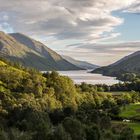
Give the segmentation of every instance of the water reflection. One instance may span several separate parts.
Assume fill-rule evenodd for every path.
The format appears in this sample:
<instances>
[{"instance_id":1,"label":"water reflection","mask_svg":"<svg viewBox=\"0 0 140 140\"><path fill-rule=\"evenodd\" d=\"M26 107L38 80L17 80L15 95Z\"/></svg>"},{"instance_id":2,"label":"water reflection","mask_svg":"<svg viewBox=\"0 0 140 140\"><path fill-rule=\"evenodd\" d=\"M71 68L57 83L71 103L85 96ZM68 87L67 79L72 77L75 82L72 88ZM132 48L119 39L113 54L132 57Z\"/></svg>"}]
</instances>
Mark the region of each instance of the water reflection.
<instances>
[{"instance_id":1,"label":"water reflection","mask_svg":"<svg viewBox=\"0 0 140 140\"><path fill-rule=\"evenodd\" d=\"M90 72L85 70L81 70L79 71L58 71L60 75L62 75L70 77L76 84L81 84L79 83L85 82L89 84L105 84L110 85L118 83L119 82L118 79L117 81L115 77L104 76L100 74L98 74L88 73Z\"/></svg>"}]
</instances>

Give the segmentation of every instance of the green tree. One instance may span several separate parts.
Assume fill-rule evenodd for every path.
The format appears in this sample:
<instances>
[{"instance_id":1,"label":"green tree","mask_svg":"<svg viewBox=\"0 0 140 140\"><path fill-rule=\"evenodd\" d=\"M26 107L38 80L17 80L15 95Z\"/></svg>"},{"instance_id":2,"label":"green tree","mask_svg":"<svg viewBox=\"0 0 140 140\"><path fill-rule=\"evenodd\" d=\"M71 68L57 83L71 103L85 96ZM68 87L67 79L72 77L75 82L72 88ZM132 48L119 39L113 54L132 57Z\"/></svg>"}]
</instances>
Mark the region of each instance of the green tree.
<instances>
[{"instance_id":1,"label":"green tree","mask_svg":"<svg viewBox=\"0 0 140 140\"><path fill-rule=\"evenodd\" d=\"M111 120L109 116L105 115L101 117L100 124L101 128L105 130L110 128L111 126Z\"/></svg>"},{"instance_id":2,"label":"green tree","mask_svg":"<svg viewBox=\"0 0 140 140\"><path fill-rule=\"evenodd\" d=\"M100 130L99 129L97 125L90 125L92 126L87 126L85 132L86 130L86 140L100 140L101 136Z\"/></svg>"},{"instance_id":3,"label":"green tree","mask_svg":"<svg viewBox=\"0 0 140 140\"><path fill-rule=\"evenodd\" d=\"M135 140L134 130L130 128L126 127L125 127L120 134L120 140Z\"/></svg>"},{"instance_id":4,"label":"green tree","mask_svg":"<svg viewBox=\"0 0 140 140\"><path fill-rule=\"evenodd\" d=\"M63 124L64 127L67 133L68 132L71 136L72 140L84 140L85 138L85 134L83 126L78 120L71 118L68 117L64 119Z\"/></svg>"},{"instance_id":5,"label":"green tree","mask_svg":"<svg viewBox=\"0 0 140 140\"><path fill-rule=\"evenodd\" d=\"M60 124L61 125L58 125L54 132L53 136L51 136L51 140L72 140L70 134L65 131L64 127Z\"/></svg>"}]
</instances>

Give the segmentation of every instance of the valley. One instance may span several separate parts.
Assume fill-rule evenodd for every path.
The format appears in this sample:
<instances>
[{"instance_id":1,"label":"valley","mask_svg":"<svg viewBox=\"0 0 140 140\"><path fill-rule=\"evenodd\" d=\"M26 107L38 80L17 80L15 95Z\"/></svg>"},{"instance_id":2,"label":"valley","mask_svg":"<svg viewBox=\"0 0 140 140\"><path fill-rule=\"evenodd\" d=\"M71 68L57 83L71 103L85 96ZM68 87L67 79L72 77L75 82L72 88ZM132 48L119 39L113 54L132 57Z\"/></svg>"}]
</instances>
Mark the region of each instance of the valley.
<instances>
[{"instance_id":1,"label":"valley","mask_svg":"<svg viewBox=\"0 0 140 140\"><path fill-rule=\"evenodd\" d=\"M140 0L0 0L0 140L140 140Z\"/></svg>"}]
</instances>

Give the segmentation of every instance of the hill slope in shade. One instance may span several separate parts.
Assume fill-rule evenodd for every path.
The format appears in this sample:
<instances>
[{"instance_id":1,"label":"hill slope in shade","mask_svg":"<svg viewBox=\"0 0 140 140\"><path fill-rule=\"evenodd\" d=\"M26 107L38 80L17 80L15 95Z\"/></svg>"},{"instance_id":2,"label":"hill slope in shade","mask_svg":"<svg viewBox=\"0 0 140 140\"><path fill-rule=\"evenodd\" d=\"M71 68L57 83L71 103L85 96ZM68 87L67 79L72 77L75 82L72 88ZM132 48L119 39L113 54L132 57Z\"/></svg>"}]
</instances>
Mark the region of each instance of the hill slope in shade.
<instances>
[{"instance_id":1,"label":"hill slope in shade","mask_svg":"<svg viewBox=\"0 0 140 140\"><path fill-rule=\"evenodd\" d=\"M125 57L118 61L108 66L95 69L95 70L91 72L93 73L99 73L104 75L113 76L118 76L124 73L133 73L140 74L140 51L138 51L130 55Z\"/></svg>"},{"instance_id":2,"label":"hill slope in shade","mask_svg":"<svg viewBox=\"0 0 140 140\"><path fill-rule=\"evenodd\" d=\"M58 54L40 42L30 38L30 37L24 35L19 33L11 34L6 34L2 32L0 32L0 56L8 59L12 61L19 62L23 64L24 66L33 67L39 70L45 71L46 70L79 70L80 68L70 63L64 59Z\"/></svg>"},{"instance_id":3,"label":"hill slope in shade","mask_svg":"<svg viewBox=\"0 0 140 140\"><path fill-rule=\"evenodd\" d=\"M62 57L68 61L69 62L83 69L94 69L99 68L99 66L89 63L85 61L80 61L72 58L68 56L63 55Z\"/></svg>"}]
</instances>

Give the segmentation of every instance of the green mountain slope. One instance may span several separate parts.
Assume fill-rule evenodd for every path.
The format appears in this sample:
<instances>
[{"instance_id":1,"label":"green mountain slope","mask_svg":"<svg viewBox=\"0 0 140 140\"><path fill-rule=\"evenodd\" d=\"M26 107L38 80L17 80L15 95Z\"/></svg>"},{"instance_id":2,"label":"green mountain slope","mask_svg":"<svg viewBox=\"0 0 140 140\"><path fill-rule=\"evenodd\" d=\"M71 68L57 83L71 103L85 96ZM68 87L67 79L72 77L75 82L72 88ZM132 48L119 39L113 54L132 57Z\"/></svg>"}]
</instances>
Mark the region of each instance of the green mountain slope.
<instances>
[{"instance_id":1,"label":"green mountain slope","mask_svg":"<svg viewBox=\"0 0 140 140\"><path fill-rule=\"evenodd\" d=\"M99 66L89 63L85 61L80 61L72 58L68 56L63 56L65 55L61 56L69 62L81 68L86 69L95 69L99 67Z\"/></svg>"},{"instance_id":2,"label":"green mountain slope","mask_svg":"<svg viewBox=\"0 0 140 140\"><path fill-rule=\"evenodd\" d=\"M9 59L9 60L22 63L24 66L33 67L39 70L45 71L46 70L79 70L80 68L70 63L61 57L60 55L53 51L43 44L42 43L30 38L31 37L26 36L22 34L17 33L13 34L9 34L9 35L2 32L0 32L0 56Z\"/></svg>"},{"instance_id":3,"label":"green mountain slope","mask_svg":"<svg viewBox=\"0 0 140 140\"><path fill-rule=\"evenodd\" d=\"M125 57L122 59L116 62L115 63L108 66L99 68L94 70L94 71L91 72L96 73L100 73L104 75L113 76L118 76L125 73L133 73L140 74L140 51L138 51L130 55Z\"/></svg>"}]
</instances>

